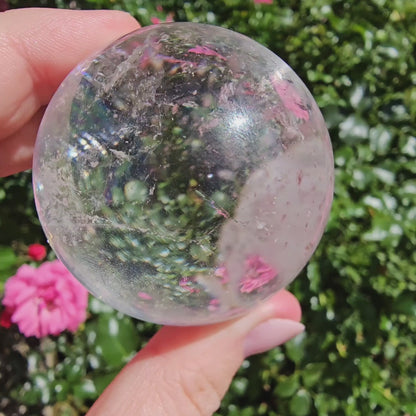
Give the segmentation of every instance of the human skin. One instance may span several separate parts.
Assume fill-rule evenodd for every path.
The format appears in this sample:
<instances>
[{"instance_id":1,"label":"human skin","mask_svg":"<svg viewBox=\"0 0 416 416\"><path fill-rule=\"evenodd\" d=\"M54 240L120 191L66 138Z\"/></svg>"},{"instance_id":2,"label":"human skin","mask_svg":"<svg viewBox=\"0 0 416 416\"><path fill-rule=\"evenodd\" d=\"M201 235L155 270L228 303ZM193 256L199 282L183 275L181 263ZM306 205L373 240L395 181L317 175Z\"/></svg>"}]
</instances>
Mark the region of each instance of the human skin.
<instances>
[{"instance_id":1,"label":"human skin","mask_svg":"<svg viewBox=\"0 0 416 416\"><path fill-rule=\"evenodd\" d=\"M285 342L303 331L300 305L293 295L283 290L241 318L219 324L196 327L163 327L120 373L104 392L90 410L88 415L159 416L211 415L218 407L236 372L246 357L266 351ZM59 85L72 68L93 53L103 48L116 39L140 26L129 14L113 11L77 11L46 9L22 9L0 13L0 176L5 176L31 168L33 149L37 131L45 108Z\"/></svg>"}]
</instances>

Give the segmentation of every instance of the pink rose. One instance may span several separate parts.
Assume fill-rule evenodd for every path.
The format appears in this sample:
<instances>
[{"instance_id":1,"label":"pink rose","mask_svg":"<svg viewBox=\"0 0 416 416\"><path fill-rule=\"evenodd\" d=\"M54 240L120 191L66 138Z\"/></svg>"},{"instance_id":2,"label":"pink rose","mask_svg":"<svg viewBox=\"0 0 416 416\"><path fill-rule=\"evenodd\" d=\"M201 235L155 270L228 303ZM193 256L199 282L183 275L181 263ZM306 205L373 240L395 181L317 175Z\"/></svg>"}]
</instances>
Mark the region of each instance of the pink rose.
<instances>
[{"instance_id":1,"label":"pink rose","mask_svg":"<svg viewBox=\"0 0 416 416\"><path fill-rule=\"evenodd\" d=\"M0 316L0 326L7 328L10 328L11 324L11 315L10 310L6 309L5 309Z\"/></svg>"},{"instance_id":2,"label":"pink rose","mask_svg":"<svg viewBox=\"0 0 416 416\"><path fill-rule=\"evenodd\" d=\"M273 0L254 0L254 3L259 4L272 4L273 2Z\"/></svg>"},{"instance_id":3,"label":"pink rose","mask_svg":"<svg viewBox=\"0 0 416 416\"><path fill-rule=\"evenodd\" d=\"M47 252L46 247L40 244L36 243L34 244L29 245L28 250L28 254L31 259L35 261L42 261L46 256Z\"/></svg>"},{"instance_id":4,"label":"pink rose","mask_svg":"<svg viewBox=\"0 0 416 416\"><path fill-rule=\"evenodd\" d=\"M35 336L39 338L48 335L56 335L67 329L74 332L86 318L86 311L88 300L88 292L72 275L59 260L45 262L38 268L26 265L21 266L15 275L8 279L5 285L5 292L3 303L6 309L2 314L10 316L10 322L18 325L20 331L26 336Z\"/></svg>"}]
</instances>

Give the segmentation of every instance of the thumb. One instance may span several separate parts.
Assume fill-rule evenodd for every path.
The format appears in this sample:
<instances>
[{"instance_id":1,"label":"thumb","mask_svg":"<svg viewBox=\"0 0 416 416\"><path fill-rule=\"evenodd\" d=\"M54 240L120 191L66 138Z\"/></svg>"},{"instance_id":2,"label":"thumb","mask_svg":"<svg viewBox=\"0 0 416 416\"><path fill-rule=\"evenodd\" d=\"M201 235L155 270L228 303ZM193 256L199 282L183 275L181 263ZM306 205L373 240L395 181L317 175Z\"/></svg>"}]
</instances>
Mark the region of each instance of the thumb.
<instances>
[{"instance_id":1,"label":"thumb","mask_svg":"<svg viewBox=\"0 0 416 416\"><path fill-rule=\"evenodd\" d=\"M163 327L122 371L104 392L91 409L87 416L128 415L188 416L211 415L217 409L235 374L245 357L270 349L303 332L304 326L298 322L301 316L300 305L293 295L283 289L272 298L243 317L233 321L200 327Z\"/></svg>"}]
</instances>

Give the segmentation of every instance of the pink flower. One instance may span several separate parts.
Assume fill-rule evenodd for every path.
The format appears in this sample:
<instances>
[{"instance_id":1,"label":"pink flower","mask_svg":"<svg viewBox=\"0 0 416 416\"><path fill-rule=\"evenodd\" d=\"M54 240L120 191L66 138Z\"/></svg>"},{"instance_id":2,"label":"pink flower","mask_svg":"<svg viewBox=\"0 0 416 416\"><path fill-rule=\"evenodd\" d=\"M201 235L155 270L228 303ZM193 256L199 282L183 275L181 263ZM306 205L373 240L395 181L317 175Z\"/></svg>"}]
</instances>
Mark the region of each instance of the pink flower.
<instances>
[{"instance_id":1,"label":"pink flower","mask_svg":"<svg viewBox=\"0 0 416 416\"><path fill-rule=\"evenodd\" d=\"M160 24L162 22L161 19L160 19L156 17L151 17L151 19L150 19L152 24Z\"/></svg>"},{"instance_id":2,"label":"pink flower","mask_svg":"<svg viewBox=\"0 0 416 416\"><path fill-rule=\"evenodd\" d=\"M275 90L280 97L285 107L290 111L297 117L301 119L308 120L309 118L309 114L299 95L294 86L292 82L287 80L281 79L277 79L276 77L272 77L271 82Z\"/></svg>"},{"instance_id":3,"label":"pink flower","mask_svg":"<svg viewBox=\"0 0 416 416\"><path fill-rule=\"evenodd\" d=\"M5 294L3 302L7 312L10 316L10 321L18 325L20 331L26 336L35 336L39 338L48 335L56 335L67 329L74 332L86 318L86 311L88 300L88 292L71 274L59 260L45 262L38 269L28 265L21 266L15 275L8 279L5 285Z\"/></svg>"},{"instance_id":4,"label":"pink flower","mask_svg":"<svg viewBox=\"0 0 416 416\"><path fill-rule=\"evenodd\" d=\"M28 250L28 254L31 259L35 261L42 261L46 256L47 252L46 247L40 244L36 243L34 244L29 245Z\"/></svg>"},{"instance_id":5,"label":"pink flower","mask_svg":"<svg viewBox=\"0 0 416 416\"><path fill-rule=\"evenodd\" d=\"M205 55L210 56L216 56L223 60L226 60L226 58L220 54L213 50L205 46L200 46L198 45L193 48L189 49L188 52L192 53Z\"/></svg>"},{"instance_id":6,"label":"pink flower","mask_svg":"<svg viewBox=\"0 0 416 416\"><path fill-rule=\"evenodd\" d=\"M0 317L0 326L4 327L5 328L10 328L11 324L11 315L10 310L6 308L1 314Z\"/></svg>"},{"instance_id":7,"label":"pink flower","mask_svg":"<svg viewBox=\"0 0 416 416\"><path fill-rule=\"evenodd\" d=\"M273 0L254 0L254 3L257 4L272 4L273 2Z\"/></svg>"},{"instance_id":8,"label":"pink flower","mask_svg":"<svg viewBox=\"0 0 416 416\"><path fill-rule=\"evenodd\" d=\"M243 293L249 293L263 286L268 283L276 277L278 273L270 266L259 256L255 255L248 258L245 263L245 275L240 283L240 291Z\"/></svg>"},{"instance_id":9,"label":"pink flower","mask_svg":"<svg viewBox=\"0 0 416 416\"><path fill-rule=\"evenodd\" d=\"M164 22L166 23L170 23L174 22L173 15L173 13L169 13L166 17L165 21ZM151 19L152 24L158 24L163 23L163 22L160 18L156 17L151 17L150 21Z\"/></svg>"}]
</instances>

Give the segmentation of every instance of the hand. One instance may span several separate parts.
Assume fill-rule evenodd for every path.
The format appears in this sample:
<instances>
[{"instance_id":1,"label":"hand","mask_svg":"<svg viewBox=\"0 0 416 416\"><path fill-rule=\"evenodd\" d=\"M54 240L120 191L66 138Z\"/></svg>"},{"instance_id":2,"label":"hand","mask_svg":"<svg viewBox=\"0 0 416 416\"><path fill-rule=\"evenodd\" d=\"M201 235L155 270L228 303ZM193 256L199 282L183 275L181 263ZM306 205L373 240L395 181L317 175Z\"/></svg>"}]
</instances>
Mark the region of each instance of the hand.
<instances>
[{"instance_id":1,"label":"hand","mask_svg":"<svg viewBox=\"0 0 416 416\"><path fill-rule=\"evenodd\" d=\"M203 327L163 327L122 371L105 391L90 410L89 416L121 415L126 416L154 415L163 416L210 415L217 409L234 375L245 357L265 351L279 345L303 331L304 327L299 322L301 315L300 305L290 292L281 291L272 298L241 318L227 322ZM45 107L59 85L70 70L93 52L100 50L119 37L139 27L138 23L126 13L110 11L77 11L42 9L24 9L0 13L0 176L5 176L31 167L32 151L39 124Z\"/></svg>"},{"instance_id":2,"label":"hand","mask_svg":"<svg viewBox=\"0 0 416 416\"><path fill-rule=\"evenodd\" d=\"M0 177L9 175L30 168L32 164L32 151L38 129L44 110L57 88L69 72L81 61L123 35L138 28L139 24L127 13L111 11L78 11L43 9L20 9L0 13Z\"/></svg>"}]
</instances>

